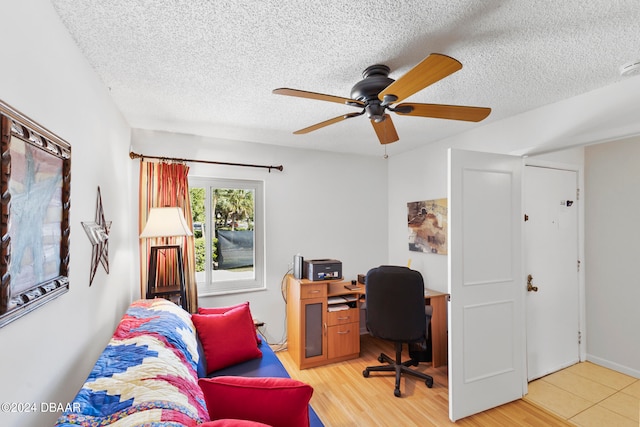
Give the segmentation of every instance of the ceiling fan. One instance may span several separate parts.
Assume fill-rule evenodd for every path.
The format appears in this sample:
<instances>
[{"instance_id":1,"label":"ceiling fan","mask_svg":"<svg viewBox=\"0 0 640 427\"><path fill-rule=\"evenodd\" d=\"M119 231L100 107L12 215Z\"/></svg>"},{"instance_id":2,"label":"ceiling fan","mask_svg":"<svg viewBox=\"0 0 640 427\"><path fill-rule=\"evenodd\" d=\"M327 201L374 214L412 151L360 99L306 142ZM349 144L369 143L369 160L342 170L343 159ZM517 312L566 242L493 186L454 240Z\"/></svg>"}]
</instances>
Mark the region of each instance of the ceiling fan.
<instances>
[{"instance_id":1,"label":"ceiling fan","mask_svg":"<svg viewBox=\"0 0 640 427\"><path fill-rule=\"evenodd\" d=\"M390 70L389 66L378 64L367 67L362 73L363 79L354 85L348 98L288 88L280 88L273 90L274 94L292 96L339 103L362 109L358 112L348 113L296 131L293 134L305 134L342 121L351 118L367 114L381 144L388 144L399 140L395 127L387 110L402 115L479 122L491 113L491 108L437 104L409 103L394 104L461 69L463 65L455 59L445 55L433 53L397 80L388 77Z\"/></svg>"}]
</instances>

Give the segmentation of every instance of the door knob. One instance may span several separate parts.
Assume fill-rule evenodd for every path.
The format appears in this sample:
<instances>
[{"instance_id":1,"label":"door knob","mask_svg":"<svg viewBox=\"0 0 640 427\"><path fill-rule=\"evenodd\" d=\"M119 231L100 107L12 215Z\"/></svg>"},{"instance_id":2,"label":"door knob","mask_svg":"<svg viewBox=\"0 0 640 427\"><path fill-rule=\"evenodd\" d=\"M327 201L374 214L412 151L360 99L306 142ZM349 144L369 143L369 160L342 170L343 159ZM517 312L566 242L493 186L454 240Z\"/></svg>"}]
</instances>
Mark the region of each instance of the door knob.
<instances>
[{"instance_id":1,"label":"door knob","mask_svg":"<svg viewBox=\"0 0 640 427\"><path fill-rule=\"evenodd\" d=\"M538 291L538 287L533 285L532 282L533 278L531 274L529 274L527 278L527 291L530 292L536 292Z\"/></svg>"}]
</instances>

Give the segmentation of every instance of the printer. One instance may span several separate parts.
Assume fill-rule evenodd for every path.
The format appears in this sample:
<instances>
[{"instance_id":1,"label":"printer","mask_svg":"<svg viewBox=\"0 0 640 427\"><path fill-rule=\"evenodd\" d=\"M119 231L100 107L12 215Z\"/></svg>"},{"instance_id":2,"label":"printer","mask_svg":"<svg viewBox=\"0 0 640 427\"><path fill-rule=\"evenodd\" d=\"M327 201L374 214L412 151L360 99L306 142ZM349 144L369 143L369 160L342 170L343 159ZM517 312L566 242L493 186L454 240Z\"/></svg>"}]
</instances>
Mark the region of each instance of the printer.
<instances>
[{"instance_id":1,"label":"printer","mask_svg":"<svg viewBox=\"0 0 640 427\"><path fill-rule=\"evenodd\" d=\"M337 279L342 279L342 262L334 259L316 259L314 260L303 260L303 277L311 281L315 281Z\"/></svg>"}]
</instances>

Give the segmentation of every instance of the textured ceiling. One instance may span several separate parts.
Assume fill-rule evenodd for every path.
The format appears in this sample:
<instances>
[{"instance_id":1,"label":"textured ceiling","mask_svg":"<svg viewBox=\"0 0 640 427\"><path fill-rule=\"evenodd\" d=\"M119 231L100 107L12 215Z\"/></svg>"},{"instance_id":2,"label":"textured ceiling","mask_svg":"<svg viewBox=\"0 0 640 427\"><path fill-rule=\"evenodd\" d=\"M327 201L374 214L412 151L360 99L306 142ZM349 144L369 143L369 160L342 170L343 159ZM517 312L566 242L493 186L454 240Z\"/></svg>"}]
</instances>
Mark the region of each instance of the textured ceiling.
<instances>
[{"instance_id":1,"label":"textured ceiling","mask_svg":"<svg viewBox=\"0 0 640 427\"><path fill-rule=\"evenodd\" d=\"M491 116L479 123L392 115L400 140L387 146L389 154L405 151L489 123L621 81L619 66L640 58L640 2L636 0L429 0L404 1L308 0L50 0L79 47L109 89L114 100L132 127L344 152L378 155L384 153L366 116L358 117L300 136L291 132L356 109L334 103L274 95L272 89L286 87L346 97L367 66L381 62L391 68L390 77L397 79L431 53L443 53L461 61L463 69L406 99L410 102L437 103L491 107Z\"/></svg>"}]
</instances>

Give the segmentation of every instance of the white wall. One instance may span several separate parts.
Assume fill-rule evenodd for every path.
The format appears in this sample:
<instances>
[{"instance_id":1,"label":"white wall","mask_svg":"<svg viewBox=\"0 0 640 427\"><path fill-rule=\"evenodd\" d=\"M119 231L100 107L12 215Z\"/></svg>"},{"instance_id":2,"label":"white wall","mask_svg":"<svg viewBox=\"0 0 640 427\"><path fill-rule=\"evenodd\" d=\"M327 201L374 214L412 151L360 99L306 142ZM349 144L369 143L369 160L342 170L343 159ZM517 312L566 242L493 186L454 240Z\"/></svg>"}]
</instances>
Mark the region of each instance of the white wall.
<instances>
[{"instance_id":1,"label":"white wall","mask_svg":"<svg viewBox=\"0 0 640 427\"><path fill-rule=\"evenodd\" d=\"M640 378L640 341L639 337L640 313L638 306L640 299L640 286L638 278L638 263L640 259L640 230L639 224L640 201L640 170L637 165L640 160L640 137L593 146L586 148L586 170L585 187L587 240L586 245L587 354L588 359Z\"/></svg>"},{"instance_id":2,"label":"white wall","mask_svg":"<svg viewBox=\"0 0 640 427\"><path fill-rule=\"evenodd\" d=\"M394 156L389 158L389 203L387 208L389 217L388 232L389 245L388 262L395 265L406 265L410 259L412 268L422 272L426 287L447 293L448 282L447 267L447 255L424 253L409 251L408 243L407 208L407 203L416 201L438 199L447 197L447 151L446 147L433 146Z\"/></svg>"},{"instance_id":3,"label":"white wall","mask_svg":"<svg viewBox=\"0 0 640 427\"><path fill-rule=\"evenodd\" d=\"M110 100L108 92L81 55L47 0L23 0L3 3L0 37L3 46L0 73L0 99L67 141L72 145L71 202L70 291L53 301L0 329L0 402L36 403L37 413L9 413L0 411L0 426L39 427L53 424L59 414L40 410L42 403L66 404L74 397L113 332L115 326L138 289L131 286L138 260L132 253L133 246L131 225L132 205L130 162L127 156L130 136L130 129ZM90 288L89 281L92 248L80 222L95 220L97 186L101 186L105 217L113 222L109 246L110 270L108 276L100 266Z\"/></svg>"},{"instance_id":4,"label":"white wall","mask_svg":"<svg viewBox=\"0 0 640 427\"><path fill-rule=\"evenodd\" d=\"M365 273L370 268L386 262L387 250L387 165L384 159L297 149L171 133L135 130L132 137L132 148L134 152L149 155L241 163L272 165L283 165L283 171L252 168L190 163L190 175L240 179L263 180L265 184L266 248L266 278L267 290L220 296L200 298L200 306L223 306L249 300L254 317L266 322L266 331L268 342L280 342L285 335L285 307L281 292L282 278L292 266L293 256L299 253L307 259L333 258L342 261L345 280L356 279L358 273Z\"/></svg>"}]
</instances>

